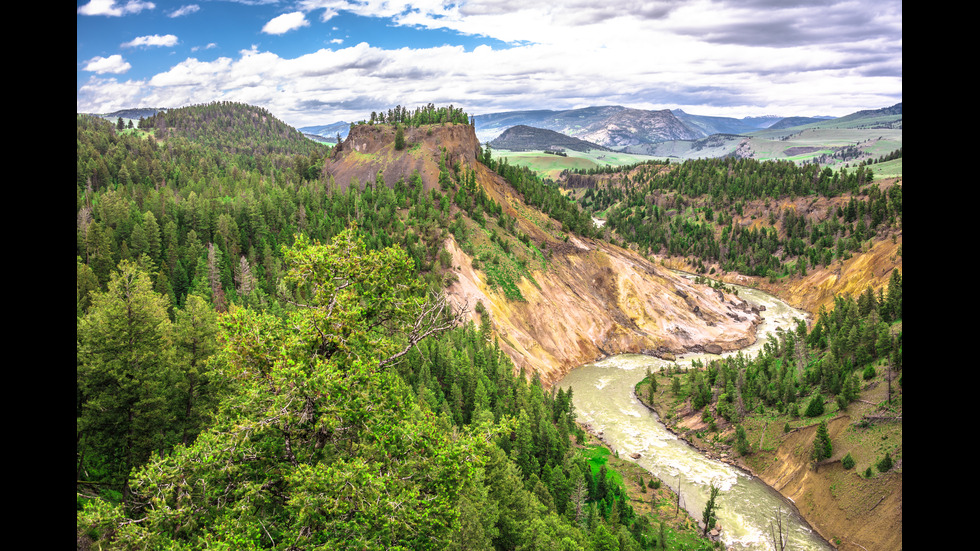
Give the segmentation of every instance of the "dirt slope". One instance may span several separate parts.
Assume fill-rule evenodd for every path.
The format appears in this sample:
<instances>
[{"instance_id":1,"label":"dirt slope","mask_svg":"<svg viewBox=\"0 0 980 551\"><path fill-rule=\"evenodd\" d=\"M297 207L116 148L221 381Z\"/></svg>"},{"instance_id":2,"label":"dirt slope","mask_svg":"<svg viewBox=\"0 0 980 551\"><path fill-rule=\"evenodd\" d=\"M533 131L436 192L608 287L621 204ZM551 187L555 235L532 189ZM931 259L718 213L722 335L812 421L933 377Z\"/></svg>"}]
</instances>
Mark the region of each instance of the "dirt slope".
<instances>
[{"instance_id":1,"label":"dirt slope","mask_svg":"<svg viewBox=\"0 0 980 551\"><path fill-rule=\"evenodd\" d=\"M815 470L809 457L816 434L816 425L790 432L775 451L768 467L758 474L763 481L793 501L802 515L807 518L823 537L837 544L840 550L890 550L902 548L902 473L893 471L868 478L861 476L855 469L847 470L842 467L839 452L832 461L822 463ZM832 440L841 440L852 420L845 414L830 420L828 427Z\"/></svg>"},{"instance_id":2,"label":"dirt slope","mask_svg":"<svg viewBox=\"0 0 980 551\"><path fill-rule=\"evenodd\" d=\"M451 295L472 305L481 299L490 312L494 330L502 347L512 358L517 366L540 373L545 384L554 383L574 367L608 355L630 352L668 356L694 350L725 351L743 347L755 341L755 328L761 317L739 298L693 284L627 250L591 240L574 239L574 244L553 254L547 270L533 273L537 286L527 279L518 284L526 302L509 301L486 284L485 279L452 238L446 245L453 256L453 266L459 266L458 279L448 290Z\"/></svg>"}]
</instances>

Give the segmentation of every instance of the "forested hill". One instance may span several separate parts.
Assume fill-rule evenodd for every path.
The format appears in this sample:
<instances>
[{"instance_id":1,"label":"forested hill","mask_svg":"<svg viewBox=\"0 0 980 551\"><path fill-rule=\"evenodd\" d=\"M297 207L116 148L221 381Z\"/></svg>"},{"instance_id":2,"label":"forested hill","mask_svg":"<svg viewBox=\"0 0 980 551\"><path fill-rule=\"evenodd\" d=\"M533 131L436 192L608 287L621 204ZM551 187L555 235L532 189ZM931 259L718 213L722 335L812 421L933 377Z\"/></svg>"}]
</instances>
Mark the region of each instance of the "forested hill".
<instances>
[{"instance_id":1,"label":"forested hill","mask_svg":"<svg viewBox=\"0 0 980 551\"><path fill-rule=\"evenodd\" d=\"M202 146L233 155L241 152L259 156L268 154L307 155L324 152L326 147L305 137L301 132L283 122L264 109L246 104L227 102L216 102L207 104L162 111L141 121L139 128L145 130L154 130L157 140L171 140L183 138Z\"/></svg>"}]
</instances>

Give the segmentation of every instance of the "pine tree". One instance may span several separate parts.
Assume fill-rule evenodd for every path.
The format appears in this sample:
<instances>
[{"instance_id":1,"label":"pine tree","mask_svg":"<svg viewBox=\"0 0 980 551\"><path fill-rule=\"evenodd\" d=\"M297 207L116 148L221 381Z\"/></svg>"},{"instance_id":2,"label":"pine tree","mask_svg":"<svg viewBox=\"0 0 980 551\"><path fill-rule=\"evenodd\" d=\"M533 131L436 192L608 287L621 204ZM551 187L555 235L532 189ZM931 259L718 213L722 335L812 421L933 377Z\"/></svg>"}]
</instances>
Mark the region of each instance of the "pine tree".
<instances>
[{"instance_id":1,"label":"pine tree","mask_svg":"<svg viewBox=\"0 0 980 551\"><path fill-rule=\"evenodd\" d=\"M405 144L404 131L400 123L396 128L394 143L395 150L401 151L405 148Z\"/></svg>"},{"instance_id":2,"label":"pine tree","mask_svg":"<svg viewBox=\"0 0 980 551\"><path fill-rule=\"evenodd\" d=\"M826 422L822 421L818 426L814 442L812 456L815 461L819 462L830 457L832 454L833 449Z\"/></svg>"},{"instance_id":3,"label":"pine tree","mask_svg":"<svg viewBox=\"0 0 980 551\"><path fill-rule=\"evenodd\" d=\"M703 535L707 536L709 530L713 529L717 521L717 511L719 507L717 500L719 492L719 488L712 483L709 490L709 498L702 513L702 521L704 525L703 530Z\"/></svg>"},{"instance_id":4,"label":"pine tree","mask_svg":"<svg viewBox=\"0 0 980 551\"><path fill-rule=\"evenodd\" d=\"M167 311L169 299L154 292L149 276L141 265L123 261L112 275L106 291L93 293L88 313L78 322L78 365L77 370L78 402L77 428L79 480L91 480L89 473L103 472L94 482L105 482L121 489L124 500L128 495L128 478L131 470L147 460L152 452L165 450L173 441L167 422L165 396L172 379L171 366L171 326Z\"/></svg>"},{"instance_id":5,"label":"pine tree","mask_svg":"<svg viewBox=\"0 0 980 551\"><path fill-rule=\"evenodd\" d=\"M879 471L883 473L888 471L893 467L893 461L890 455L887 451L885 455L876 465Z\"/></svg>"},{"instance_id":6,"label":"pine tree","mask_svg":"<svg viewBox=\"0 0 980 551\"><path fill-rule=\"evenodd\" d=\"M808 417L816 417L822 415L824 411L823 397L818 391L811 399L808 404L804 414Z\"/></svg>"},{"instance_id":7,"label":"pine tree","mask_svg":"<svg viewBox=\"0 0 980 551\"><path fill-rule=\"evenodd\" d=\"M738 425L736 429L736 444L735 442L736 451L741 455L746 455L752 450L747 439L746 432L742 425Z\"/></svg>"}]
</instances>

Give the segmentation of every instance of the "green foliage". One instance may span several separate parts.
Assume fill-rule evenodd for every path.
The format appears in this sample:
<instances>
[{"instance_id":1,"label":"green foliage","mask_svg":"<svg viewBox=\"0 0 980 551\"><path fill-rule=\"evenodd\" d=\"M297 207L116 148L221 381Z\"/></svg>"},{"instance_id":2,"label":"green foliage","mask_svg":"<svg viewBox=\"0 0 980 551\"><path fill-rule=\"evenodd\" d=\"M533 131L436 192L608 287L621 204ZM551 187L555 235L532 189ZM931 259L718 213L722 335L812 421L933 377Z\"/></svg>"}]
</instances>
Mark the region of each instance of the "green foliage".
<instances>
[{"instance_id":1,"label":"green foliage","mask_svg":"<svg viewBox=\"0 0 980 551\"><path fill-rule=\"evenodd\" d=\"M435 124L472 124L471 118L460 108L456 108L451 105L437 108L432 103L411 110L400 105L386 111L372 112L369 121L360 121L354 124L402 124L413 127Z\"/></svg>"},{"instance_id":2,"label":"green foliage","mask_svg":"<svg viewBox=\"0 0 980 551\"><path fill-rule=\"evenodd\" d=\"M890 470L893 466L893 461L889 453L886 452L885 456L876 464L879 472L886 472Z\"/></svg>"},{"instance_id":3,"label":"green foliage","mask_svg":"<svg viewBox=\"0 0 980 551\"><path fill-rule=\"evenodd\" d=\"M77 324L77 443L78 448L77 467L79 480L110 484L126 496L128 491L127 479L131 470L146 461L154 451L167 449L174 441L167 415L167 391L178 378L173 369L172 327L167 312L168 300L152 291L150 278L140 264L124 261L111 276L106 290L92 293L90 308Z\"/></svg>"},{"instance_id":4,"label":"green foliage","mask_svg":"<svg viewBox=\"0 0 980 551\"><path fill-rule=\"evenodd\" d=\"M325 246L300 237L285 253L291 268L285 279L302 305L286 319L239 307L223 317L225 375L234 381L238 390L226 398L213 425L190 445L153 459L133 477L133 490L142 506L142 523L134 531L132 543L162 538L196 547L208 542L244 547L287 541L307 546L444 548L459 520L459 497L484 463L488 441L468 432L452 435L437 415L419 408L406 384L393 372L380 367L416 336L398 337L417 320L424 307L417 297L421 288L410 259L400 248L369 252L349 229Z\"/></svg>"},{"instance_id":5,"label":"green foliage","mask_svg":"<svg viewBox=\"0 0 980 551\"><path fill-rule=\"evenodd\" d=\"M848 470L854 467L856 463L849 451L842 460L842 466Z\"/></svg>"},{"instance_id":6,"label":"green foliage","mask_svg":"<svg viewBox=\"0 0 980 551\"><path fill-rule=\"evenodd\" d=\"M808 403L804 414L808 417L818 417L824 413L824 403L823 396L816 392L812 397Z\"/></svg>"},{"instance_id":7,"label":"green foliage","mask_svg":"<svg viewBox=\"0 0 980 551\"><path fill-rule=\"evenodd\" d=\"M399 151L403 150L405 147L405 142L404 131L401 125L397 125L396 129L394 143L394 148Z\"/></svg>"},{"instance_id":8,"label":"green foliage","mask_svg":"<svg viewBox=\"0 0 980 551\"><path fill-rule=\"evenodd\" d=\"M822 169L816 164L798 165L790 161L758 161L750 159L698 159L665 167L655 164L645 164L619 169L608 169L612 174L603 178L617 183L602 186L584 176L566 175L566 186L590 187L582 204L596 212L604 212L608 227L625 239L650 252L695 259L702 273L707 262L717 262L725 270L768 278L772 280L795 273L805 274L808 266L828 265L857 251L862 243L901 223L902 209L902 185L892 186L886 193L872 182L871 168L861 165L855 171ZM746 200L779 199L787 197L832 197L850 194L847 206L818 221L789 209L777 214L771 211L769 225L744 227L734 221L743 217Z\"/></svg>"},{"instance_id":9,"label":"green foliage","mask_svg":"<svg viewBox=\"0 0 980 551\"><path fill-rule=\"evenodd\" d=\"M822 421L818 426L814 442L812 456L814 460L818 462L828 458L832 455L833 449L826 422Z\"/></svg>"},{"instance_id":10,"label":"green foliage","mask_svg":"<svg viewBox=\"0 0 980 551\"><path fill-rule=\"evenodd\" d=\"M717 521L717 512L720 506L717 502L717 499L720 489L712 483L709 490L709 498L702 513L703 535L707 536L708 532L713 529Z\"/></svg>"},{"instance_id":11,"label":"green foliage","mask_svg":"<svg viewBox=\"0 0 980 551\"><path fill-rule=\"evenodd\" d=\"M735 448L739 455L746 455L751 452L751 447L748 441L744 427L739 424L736 428L736 437Z\"/></svg>"}]
</instances>

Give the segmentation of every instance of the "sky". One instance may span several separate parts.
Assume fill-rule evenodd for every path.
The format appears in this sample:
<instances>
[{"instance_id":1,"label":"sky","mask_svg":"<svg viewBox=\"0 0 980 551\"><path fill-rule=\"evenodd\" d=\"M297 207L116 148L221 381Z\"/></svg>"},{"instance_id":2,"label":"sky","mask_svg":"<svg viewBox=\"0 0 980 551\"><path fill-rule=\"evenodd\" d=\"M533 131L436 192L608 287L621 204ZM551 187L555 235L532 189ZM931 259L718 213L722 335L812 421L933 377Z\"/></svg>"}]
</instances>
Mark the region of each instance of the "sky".
<instances>
[{"instance_id":1,"label":"sky","mask_svg":"<svg viewBox=\"0 0 980 551\"><path fill-rule=\"evenodd\" d=\"M294 128L368 119L371 113L400 106L453 105L472 115L531 109L570 109L600 105L619 105L640 109L681 109L690 114L741 118L747 116L843 116L860 110L887 107L902 101L902 0L548 0L191 0L187 1L77 0L77 112L106 113L133 107L178 107L220 101L242 102L262 107Z\"/></svg>"}]
</instances>

